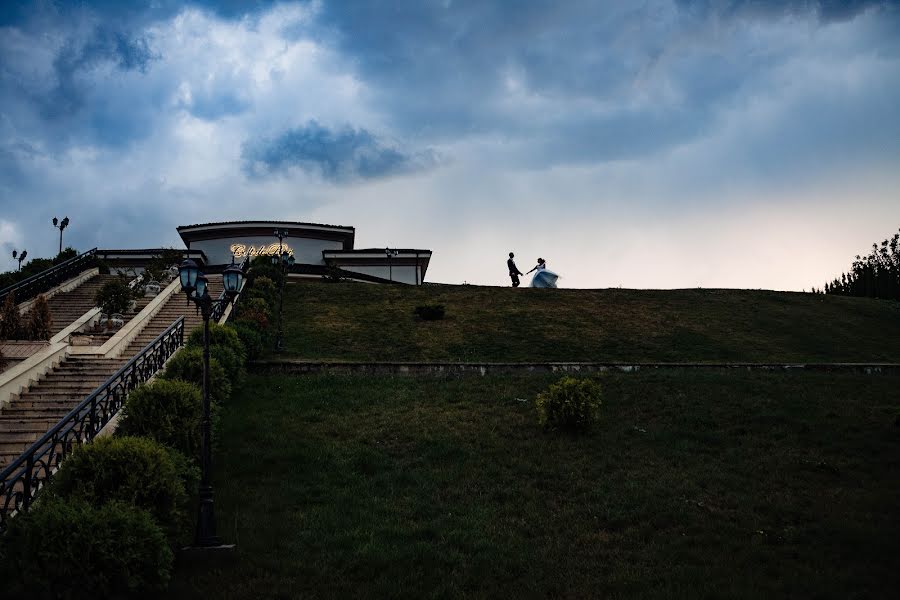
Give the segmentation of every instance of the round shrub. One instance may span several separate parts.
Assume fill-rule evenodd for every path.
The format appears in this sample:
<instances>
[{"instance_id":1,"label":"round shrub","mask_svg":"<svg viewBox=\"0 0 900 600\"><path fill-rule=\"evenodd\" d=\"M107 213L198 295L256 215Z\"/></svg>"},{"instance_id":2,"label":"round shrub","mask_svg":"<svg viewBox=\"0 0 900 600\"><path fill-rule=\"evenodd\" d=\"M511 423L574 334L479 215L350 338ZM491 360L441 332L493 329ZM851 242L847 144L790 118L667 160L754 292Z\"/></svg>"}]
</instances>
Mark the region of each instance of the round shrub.
<instances>
[{"instance_id":1,"label":"round shrub","mask_svg":"<svg viewBox=\"0 0 900 600\"><path fill-rule=\"evenodd\" d=\"M242 343L235 330L230 326L226 326L210 323L210 354L221 364L232 383L238 382L245 372L246 352ZM203 327L191 331L187 344L188 347L203 349Z\"/></svg>"},{"instance_id":2,"label":"round shrub","mask_svg":"<svg viewBox=\"0 0 900 600\"><path fill-rule=\"evenodd\" d=\"M266 276L259 276L254 279L252 287L247 291L251 292L253 297L260 297L266 300L269 305L273 307L278 296L278 288L274 280Z\"/></svg>"},{"instance_id":3,"label":"round shrub","mask_svg":"<svg viewBox=\"0 0 900 600\"><path fill-rule=\"evenodd\" d=\"M0 542L3 549L0 559L5 597L14 598L65 598L70 600L131 597L141 595L156 597L166 591L173 563L173 554L162 531L148 512L115 501L96 508L82 500L65 500L45 494L31 511L10 520L9 530Z\"/></svg>"},{"instance_id":4,"label":"round shrub","mask_svg":"<svg viewBox=\"0 0 900 600\"><path fill-rule=\"evenodd\" d=\"M600 384L591 379L582 379L566 376L556 383L550 385L548 389L537 396L536 405L540 424L546 429L588 430L599 417L599 411L602 401L602 392Z\"/></svg>"},{"instance_id":5,"label":"round shrub","mask_svg":"<svg viewBox=\"0 0 900 600\"><path fill-rule=\"evenodd\" d=\"M201 441L200 426L202 415L202 400L200 388L195 384L179 380L157 379L151 383L140 386L129 394L122 409L120 420L116 431L117 435L148 437L193 458L199 455Z\"/></svg>"},{"instance_id":6,"label":"round shrub","mask_svg":"<svg viewBox=\"0 0 900 600\"><path fill-rule=\"evenodd\" d=\"M162 375L162 379L184 381L196 384L202 391L203 361L203 352L201 348L183 348L170 358ZM231 393L231 384L222 365L213 357L211 351L210 364L210 398L212 402L221 404L227 401Z\"/></svg>"},{"instance_id":7,"label":"round shrub","mask_svg":"<svg viewBox=\"0 0 900 600\"><path fill-rule=\"evenodd\" d=\"M247 360L254 360L262 355L264 348L264 338L253 323L242 319L239 319L231 324L239 337L246 351Z\"/></svg>"},{"instance_id":8,"label":"round shrub","mask_svg":"<svg viewBox=\"0 0 900 600\"><path fill-rule=\"evenodd\" d=\"M250 298L245 302L239 303L238 312L240 319L251 323L260 331L266 331L272 318L272 311L266 301L261 298Z\"/></svg>"},{"instance_id":9,"label":"round shrub","mask_svg":"<svg viewBox=\"0 0 900 600\"><path fill-rule=\"evenodd\" d=\"M188 497L171 450L151 439L139 437L104 437L79 447L62 465L52 482L54 493L65 499L80 498L96 506L111 501L117 501L148 511L162 528L176 539L187 524L187 507Z\"/></svg>"},{"instance_id":10,"label":"round shrub","mask_svg":"<svg viewBox=\"0 0 900 600\"><path fill-rule=\"evenodd\" d=\"M226 346L231 349L239 356L243 354L245 350L235 329L229 325L221 325L210 322L210 345ZM204 332L203 327L198 327L191 332L186 345L190 347L203 347L203 340Z\"/></svg>"}]
</instances>

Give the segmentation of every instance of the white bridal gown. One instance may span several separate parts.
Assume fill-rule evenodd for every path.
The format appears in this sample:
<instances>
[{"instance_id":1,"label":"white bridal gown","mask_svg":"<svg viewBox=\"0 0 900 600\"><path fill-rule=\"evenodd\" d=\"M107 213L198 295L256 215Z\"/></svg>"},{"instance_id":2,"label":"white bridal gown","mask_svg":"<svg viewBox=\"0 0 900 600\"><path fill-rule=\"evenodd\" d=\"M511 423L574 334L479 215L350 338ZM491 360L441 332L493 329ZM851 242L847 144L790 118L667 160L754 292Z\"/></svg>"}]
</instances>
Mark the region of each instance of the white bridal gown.
<instances>
[{"instance_id":1,"label":"white bridal gown","mask_svg":"<svg viewBox=\"0 0 900 600\"><path fill-rule=\"evenodd\" d=\"M543 266L538 266L531 282L530 286L534 288L555 288L557 287L556 283L559 277L559 275L547 269Z\"/></svg>"}]
</instances>

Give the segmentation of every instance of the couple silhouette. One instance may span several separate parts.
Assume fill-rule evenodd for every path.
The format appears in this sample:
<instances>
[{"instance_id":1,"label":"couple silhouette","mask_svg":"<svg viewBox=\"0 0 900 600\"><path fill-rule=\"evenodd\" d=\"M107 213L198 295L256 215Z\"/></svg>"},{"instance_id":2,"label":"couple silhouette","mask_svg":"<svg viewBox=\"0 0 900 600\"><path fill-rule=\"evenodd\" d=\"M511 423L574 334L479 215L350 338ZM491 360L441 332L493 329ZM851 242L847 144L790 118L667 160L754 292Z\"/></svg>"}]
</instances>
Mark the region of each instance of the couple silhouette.
<instances>
[{"instance_id":1,"label":"couple silhouette","mask_svg":"<svg viewBox=\"0 0 900 600\"><path fill-rule=\"evenodd\" d=\"M546 261L542 258L538 258L536 266L526 273L522 273L517 267L514 260L514 253L510 251L507 265L513 288L520 286L519 275L526 275L530 273L535 272L529 287L538 288L556 288L559 275L551 271L546 268Z\"/></svg>"}]
</instances>

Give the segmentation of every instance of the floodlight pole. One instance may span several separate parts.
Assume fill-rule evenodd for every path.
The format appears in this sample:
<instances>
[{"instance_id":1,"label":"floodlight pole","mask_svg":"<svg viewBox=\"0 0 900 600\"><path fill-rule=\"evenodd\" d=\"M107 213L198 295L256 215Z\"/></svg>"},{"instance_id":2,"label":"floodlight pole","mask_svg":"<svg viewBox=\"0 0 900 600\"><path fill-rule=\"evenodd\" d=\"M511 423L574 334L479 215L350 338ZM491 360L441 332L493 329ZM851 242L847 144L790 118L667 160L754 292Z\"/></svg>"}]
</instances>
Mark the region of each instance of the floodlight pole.
<instances>
[{"instance_id":1,"label":"floodlight pole","mask_svg":"<svg viewBox=\"0 0 900 600\"><path fill-rule=\"evenodd\" d=\"M392 276L392 260L393 256L396 256L400 251L386 247L385 252L388 259L389 267L389 279L391 282L393 281Z\"/></svg>"},{"instance_id":2,"label":"floodlight pole","mask_svg":"<svg viewBox=\"0 0 900 600\"><path fill-rule=\"evenodd\" d=\"M69 219L66 215L60 222L56 217L53 218L52 223L55 228L59 229L60 233L59 244L59 253L61 254L63 247L63 230L69 225Z\"/></svg>"}]
</instances>

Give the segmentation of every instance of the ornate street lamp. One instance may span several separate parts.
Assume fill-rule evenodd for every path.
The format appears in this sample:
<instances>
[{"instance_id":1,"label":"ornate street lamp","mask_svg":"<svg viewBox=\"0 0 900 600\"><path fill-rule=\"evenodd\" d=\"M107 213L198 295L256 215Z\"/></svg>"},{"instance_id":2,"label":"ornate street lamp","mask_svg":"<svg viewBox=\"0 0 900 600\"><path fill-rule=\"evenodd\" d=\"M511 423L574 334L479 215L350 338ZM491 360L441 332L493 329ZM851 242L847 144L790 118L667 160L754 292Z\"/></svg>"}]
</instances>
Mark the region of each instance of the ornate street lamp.
<instances>
[{"instance_id":1,"label":"ornate street lamp","mask_svg":"<svg viewBox=\"0 0 900 600\"><path fill-rule=\"evenodd\" d=\"M295 259L293 255L289 255L287 251L283 249L280 259L282 276L281 280L279 306L279 323L276 341L276 351L279 352L283 351L283 299L286 279L291 267L295 264ZM273 263L278 263L278 257L273 257Z\"/></svg>"},{"instance_id":2,"label":"ornate street lamp","mask_svg":"<svg viewBox=\"0 0 900 600\"><path fill-rule=\"evenodd\" d=\"M21 266L23 262L27 256L27 250L23 250L19 255L16 250L12 250L12 257L18 261L18 271L21 271Z\"/></svg>"},{"instance_id":3,"label":"ornate street lamp","mask_svg":"<svg viewBox=\"0 0 900 600\"><path fill-rule=\"evenodd\" d=\"M59 253L61 253L63 248L62 244L63 238L63 231L69 224L69 220L67 216L60 221L55 217L52 220L53 226L58 229L60 232Z\"/></svg>"},{"instance_id":4,"label":"ornate street lamp","mask_svg":"<svg viewBox=\"0 0 900 600\"><path fill-rule=\"evenodd\" d=\"M204 323L203 374L202 380L203 414L201 424L201 479L199 487L199 503L194 545L197 548L213 548L223 546L216 532L216 528L213 503L213 490L211 480L211 433L209 365L210 357L209 347L210 341L209 322L214 306L220 303L231 303L240 290L243 276L242 270L233 263L223 271L223 282L225 290L225 298L213 300L208 293L208 280L193 260L187 259L179 267L180 284L189 301L193 301L199 307Z\"/></svg>"}]
</instances>

